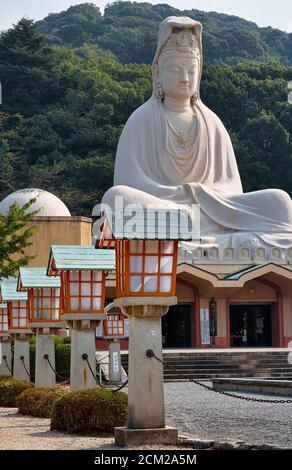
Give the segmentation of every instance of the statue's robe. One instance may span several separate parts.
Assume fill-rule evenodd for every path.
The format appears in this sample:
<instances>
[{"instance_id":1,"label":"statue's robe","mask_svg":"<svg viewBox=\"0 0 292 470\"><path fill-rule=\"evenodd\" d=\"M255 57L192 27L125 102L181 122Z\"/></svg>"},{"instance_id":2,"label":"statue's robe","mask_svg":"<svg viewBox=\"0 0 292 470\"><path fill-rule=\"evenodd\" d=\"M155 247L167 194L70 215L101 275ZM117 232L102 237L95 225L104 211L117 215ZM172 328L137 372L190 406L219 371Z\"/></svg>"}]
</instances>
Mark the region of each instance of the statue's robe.
<instances>
[{"instance_id":1,"label":"statue's robe","mask_svg":"<svg viewBox=\"0 0 292 470\"><path fill-rule=\"evenodd\" d=\"M220 119L199 100L194 107L197 121L195 129L195 144L192 154L185 157L170 154L168 150L168 131L165 112L162 104L153 96L149 100L135 111L126 123L118 144L115 167L114 186L104 195L103 202L113 205L115 195L124 195L125 204L134 202L171 206L178 204L199 204L201 211L201 234L203 242L218 244L219 248L246 246L275 246L286 248L292 245L292 209L291 198L286 192L276 189L267 189L244 194L231 141L227 132Z\"/></svg>"},{"instance_id":2,"label":"statue's robe","mask_svg":"<svg viewBox=\"0 0 292 470\"><path fill-rule=\"evenodd\" d=\"M119 141L116 158L114 185L104 196L103 202L114 205L114 195L123 195L126 203L133 202L148 203L160 205L199 204L201 211L201 233L203 244L218 244L219 248L232 247L237 249L241 246L273 246L285 248L292 246L292 208L291 199L286 192L276 189L267 189L244 194L231 141L227 132L219 118L203 104L199 97L194 106L196 117L196 126L193 130L195 142L189 155L178 156L169 150L168 128L163 104L156 99L156 83L154 79L152 97L132 114L126 124ZM192 19L185 17L168 17L160 25L157 48L152 67L157 67L161 51L175 28L192 28L196 38L199 51L199 75L197 89L199 95L203 59L202 44L202 24Z\"/></svg>"}]
</instances>

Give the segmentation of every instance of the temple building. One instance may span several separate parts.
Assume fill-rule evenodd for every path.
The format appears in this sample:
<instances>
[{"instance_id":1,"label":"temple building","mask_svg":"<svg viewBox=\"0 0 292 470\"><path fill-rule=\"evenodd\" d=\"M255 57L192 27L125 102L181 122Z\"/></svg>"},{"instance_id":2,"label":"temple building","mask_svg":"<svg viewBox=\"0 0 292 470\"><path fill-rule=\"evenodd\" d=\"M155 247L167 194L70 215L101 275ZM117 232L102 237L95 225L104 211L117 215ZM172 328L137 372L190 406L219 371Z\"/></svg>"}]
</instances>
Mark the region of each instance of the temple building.
<instances>
[{"instance_id":1,"label":"temple building","mask_svg":"<svg viewBox=\"0 0 292 470\"><path fill-rule=\"evenodd\" d=\"M47 266L51 244L86 245L91 244L91 219L86 217L76 216L72 216L64 203L57 197L53 194L42 189L29 188L25 188L12 193L0 202L0 213L6 214L10 206L14 203L18 203L20 207L27 203L32 199L36 198L36 202L31 207L31 211L39 210L38 214L31 219L31 225L38 227L32 238L32 245L26 249L27 255L35 255L34 259L30 261L30 266L34 266L38 267Z\"/></svg>"},{"instance_id":2,"label":"temple building","mask_svg":"<svg viewBox=\"0 0 292 470\"><path fill-rule=\"evenodd\" d=\"M163 345L165 349L179 348L183 349L194 348L215 348L286 347L292 339L292 249L282 250L275 248L268 254L261 248L252 249L243 248L239 255L235 256L232 248L226 249L223 258L219 258L218 248L185 250L180 247L177 271L177 290L178 304L170 308L168 314L162 318L162 333ZM115 296L115 280L113 275L107 278L107 298L111 301ZM97 340L98 348L103 348L104 340ZM127 349L127 341L123 341L123 347Z\"/></svg>"}]
</instances>

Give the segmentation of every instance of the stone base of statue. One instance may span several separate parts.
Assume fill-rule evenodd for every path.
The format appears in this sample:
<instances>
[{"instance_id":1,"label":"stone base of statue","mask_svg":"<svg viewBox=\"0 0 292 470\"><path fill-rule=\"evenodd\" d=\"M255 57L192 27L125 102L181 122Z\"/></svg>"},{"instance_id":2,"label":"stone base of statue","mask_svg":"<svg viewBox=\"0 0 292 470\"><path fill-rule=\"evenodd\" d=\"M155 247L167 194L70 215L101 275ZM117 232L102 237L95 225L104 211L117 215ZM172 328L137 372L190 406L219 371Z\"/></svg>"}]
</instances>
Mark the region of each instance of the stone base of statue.
<instances>
[{"instance_id":1,"label":"stone base of statue","mask_svg":"<svg viewBox=\"0 0 292 470\"><path fill-rule=\"evenodd\" d=\"M162 359L162 348L161 317L167 313L170 305L174 305L178 302L176 297L154 297L150 298L136 297L115 299L114 305L120 307L124 314L130 318L128 394L128 427L115 430L116 445L126 445L131 443L136 445L148 443L163 444L177 444L178 429L165 427L164 386L163 365L156 360L147 356L147 350L152 350L158 358Z\"/></svg>"},{"instance_id":2,"label":"stone base of statue","mask_svg":"<svg viewBox=\"0 0 292 470\"><path fill-rule=\"evenodd\" d=\"M65 314L62 317L70 329L71 335L71 351L70 374L70 389L73 391L77 391L90 388L95 388L97 385L95 377L96 375L96 347L95 343L96 337L96 328L100 325L100 321L106 318L106 315L88 314Z\"/></svg>"}]
</instances>

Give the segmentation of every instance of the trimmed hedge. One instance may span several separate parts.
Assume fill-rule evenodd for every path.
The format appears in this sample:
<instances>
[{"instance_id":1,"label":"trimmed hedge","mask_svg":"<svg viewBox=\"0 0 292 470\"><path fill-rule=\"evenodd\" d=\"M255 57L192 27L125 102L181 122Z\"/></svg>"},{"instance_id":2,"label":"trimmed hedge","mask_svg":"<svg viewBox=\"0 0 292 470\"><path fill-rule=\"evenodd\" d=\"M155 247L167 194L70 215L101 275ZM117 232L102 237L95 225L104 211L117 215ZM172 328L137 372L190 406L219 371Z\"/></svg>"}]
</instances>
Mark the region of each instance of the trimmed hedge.
<instances>
[{"instance_id":1,"label":"trimmed hedge","mask_svg":"<svg viewBox=\"0 0 292 470\"><path fill-rule=\"evenodd\" d=\"M17 398L24 390L33 388L35 386L31 383L26 381L13 379L12 376L0 381L0 406L5 407L17 407Z\"/></svg>"},{"instance_id":2,"label":"trimmed hedge","mask_svg":"<svg viewBox=\"0 0 292 470\"><path fill-rule=\"evenodd\" d=\"M128 402L128 398L126 394L122 392L117 392L113 393L110 389L96 388L94 389L88 389L77 392L71 392L61 399L54 403L51 418L51 430L58 430L70 433L80 433L88 435L96 435L102 433L113 433L114 427L126 425L127 420Z\"/></svg>"},{"instance_id":3,"label":"trimmed hedge","mask_svg":"<svg viewBox=\"0 0 292 470\"><path fill-rule=\"evenodd\" d=\"M51 414L53 404L58 400L70 392L64 389L36 388L33 389L28 389L22 392L17 398L18 411L20 414L27 415L35 416L36 417L49 418Z\"/></svg>"}]
</instances>

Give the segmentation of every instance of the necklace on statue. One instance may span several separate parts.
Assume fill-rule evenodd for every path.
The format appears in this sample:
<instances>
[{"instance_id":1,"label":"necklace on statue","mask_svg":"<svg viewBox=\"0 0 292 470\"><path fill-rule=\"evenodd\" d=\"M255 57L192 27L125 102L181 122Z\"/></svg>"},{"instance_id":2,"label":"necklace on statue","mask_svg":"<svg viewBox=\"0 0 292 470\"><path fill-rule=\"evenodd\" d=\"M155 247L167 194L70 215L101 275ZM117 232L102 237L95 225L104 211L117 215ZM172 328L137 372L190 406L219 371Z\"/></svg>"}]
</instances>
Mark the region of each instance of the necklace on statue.
<instances>
[{"instance_id":1,"label":"necklace on statue","mask_svg":"<svg viewBox=\"0 0 292 470\"><path fill-rule=\"evenodd\" d=\"M189 130L187 131L185 130L177 131L174 127L170 121L168 117L166 117L166 122L168 127L171 131L175 138L176 147L178 147L178 153L180 154L184 152L188 149L192 142L193 141L194 133L192 132L196 124L196 117L194 113L192 120L192 123ZM173 143L172 146L173 148Z\"/></svg>"},{"instance_id":2,"label":"necklace on statue","mask_svg":"<svg viewBox=\"0 0 292 470\"><path fill-rule=\"evenodd\" d=\"M184 131L184 130L177 132L174 128L170 121L167 118L167 123L169 127L175 136L176 137L176 141L179 147L180 147L183 149L185 149L186 145L189 141L190 139L189 132Z\"/></svg>"}]
</instances>

